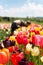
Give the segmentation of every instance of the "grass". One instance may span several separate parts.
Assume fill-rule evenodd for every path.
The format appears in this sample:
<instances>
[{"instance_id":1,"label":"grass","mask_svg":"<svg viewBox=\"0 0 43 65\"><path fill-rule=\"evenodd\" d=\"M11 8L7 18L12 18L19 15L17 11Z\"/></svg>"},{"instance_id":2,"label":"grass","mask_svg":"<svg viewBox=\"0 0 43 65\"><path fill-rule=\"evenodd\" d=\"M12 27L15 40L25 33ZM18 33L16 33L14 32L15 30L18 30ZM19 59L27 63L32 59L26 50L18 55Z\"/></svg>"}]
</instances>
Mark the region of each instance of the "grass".
<instances>
[{"instance_id":1,"label":"grass","mask_svg":"<svg viewBox=\"0 0 43 65\"><path fill-rule=\"evenodd\" d=\"M43 22L39 22L33 21L35 22L31 21L31 23L33 23L38 24L43 26Z\"/></svg>"}]
</instances>

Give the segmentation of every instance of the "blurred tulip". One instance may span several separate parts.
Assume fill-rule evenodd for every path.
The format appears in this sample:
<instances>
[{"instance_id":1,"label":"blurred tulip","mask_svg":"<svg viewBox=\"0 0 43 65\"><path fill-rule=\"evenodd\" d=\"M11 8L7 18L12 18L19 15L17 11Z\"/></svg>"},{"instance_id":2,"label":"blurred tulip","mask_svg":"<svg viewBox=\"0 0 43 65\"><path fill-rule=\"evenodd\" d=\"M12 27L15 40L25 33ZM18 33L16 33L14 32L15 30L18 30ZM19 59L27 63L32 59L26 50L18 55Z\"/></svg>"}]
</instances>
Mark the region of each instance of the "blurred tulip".
<instances>
[{"instance_id":1,"label":"blurred tulip","mask_svg":"<svg viewBox=\"0 0 43 65\"><path fill-rule=\"evenodd\" d=\"M43 56L40 58L41 62L43 62Z\"/></svg>"},{"instance_id":2,"label":"blurred tulip","mask_svg":"<svg viewBox=\"0 0 43 65\"><path fill-rule=\"evenodd\" d=\"M28 65L34 65L34 63L33 62L29 62Z\"/></svg>"},{"instance_id":3,"label":"blurred tulip","mask_svg":"<svg viewBox=\"0 0 43 65\"><path fill-rule=\"evenodd\" d=\"M17 39L18 44L24 44L25 45L29 42L27 36L21 35L23 34L18 34L16 37L16 41Z\"/></svg>"},{"instance_id":4,"label":"blurred tulip","mask_svg":"<svg viewBox=\"0 0 43 65\"><path fill-rule=\"evenodd\" d=\"M24 57L24 56L23 52L19 53L16 53L11 56L12 63L15 65L19 65L18 62L22 60Z\"/></svg>"},{"instance_id":5,"label":"blurred tulip","mask_svg":"<svg viewBox=\"0 0 43 65\"><path fill-rule=\"evenodd\" d=\"M0 64L0 65L4 65L5 64Z\"/></svg>"},{"instance_id":6,"label":"blurred tulip","mask_svg":"<svg viewBox=\"0 0 43 65\"><path fill-rule=\"evenodd\" d=\"M26 51L30 52L32 48L32 44L28 43L26 46Z\"/></svg>"},{"instance_id":7,"label":"blurred tulip","mask_svg":"<svg viewBox=\"0 0 43 65\"><path fill-rule=\"evenodd\" d=\"M43 30L41 30L40 33L40 35L43 35Z\"/></svg>"},{"instance_id":8,"label":"blurred tulip","mask_svg":"<svg viewBox=\"0 0 43 65\"><path fill-rule=\"evenodd\" d=\"M9 40L10 40L13 41L11 40L15 41L15 36L10 36Z\"/></svg>"},{"instance_id":9,"label":"blurred tulip","mask_svg":"<svg viewBox=\"0 0 43 65\"><path fill-rule=\"evenodd\" d=\"M37 56L41 53L40 52L38 47L33 47L35 48L31 49L31 52L32 56Z\"/></svg>"}]
</instances>

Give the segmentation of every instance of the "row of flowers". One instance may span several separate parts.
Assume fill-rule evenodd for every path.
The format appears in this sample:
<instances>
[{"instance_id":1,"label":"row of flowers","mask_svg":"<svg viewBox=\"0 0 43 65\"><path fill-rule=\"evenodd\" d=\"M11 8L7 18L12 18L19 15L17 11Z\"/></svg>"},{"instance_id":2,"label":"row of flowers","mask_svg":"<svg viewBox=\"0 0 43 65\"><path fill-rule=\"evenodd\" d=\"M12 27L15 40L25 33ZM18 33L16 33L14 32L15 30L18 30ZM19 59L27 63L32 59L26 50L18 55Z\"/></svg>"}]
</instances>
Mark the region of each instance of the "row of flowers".
<instances>
[{"instance_id":1,"label":"row of flowers","mask_svg":"<svg viewBox=\"0 0 43 65\"><path fill-rule=\"evenodd\" d=\"M12 26L11 25L10 23L2 23L4 24L0 23L0 29L8 29Z\"/></svg>"}]
</instances>

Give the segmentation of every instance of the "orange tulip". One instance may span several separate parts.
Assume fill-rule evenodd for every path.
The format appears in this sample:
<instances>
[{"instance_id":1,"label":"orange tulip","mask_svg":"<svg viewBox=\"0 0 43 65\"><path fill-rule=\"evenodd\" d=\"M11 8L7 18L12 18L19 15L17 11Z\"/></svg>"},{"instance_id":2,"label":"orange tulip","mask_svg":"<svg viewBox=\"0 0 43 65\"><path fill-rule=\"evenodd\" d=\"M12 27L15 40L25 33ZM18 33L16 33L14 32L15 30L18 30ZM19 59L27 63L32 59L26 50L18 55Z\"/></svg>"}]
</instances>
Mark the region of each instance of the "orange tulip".
<instances>
[{"instance_id":1,"label":"orange tulip","mask_svg":"<svg viewBox=\"0 0 43 65\"><path fill-rule=\"evenodd\" d=\"M0 65L4 65L2 64L0 64Z\"/></svg>"},{"instance_id":2,"label":"orange tulip","mask_svg":"<svg viewBox=\"0 0 43 65\"><path fill-rule=\"evenodd\" d=\"M2 64L6 64L8 62L9 58L9 51L7 49L3 49L1 50L0 51L0 63Z\"/></svg>"}]
</instances>

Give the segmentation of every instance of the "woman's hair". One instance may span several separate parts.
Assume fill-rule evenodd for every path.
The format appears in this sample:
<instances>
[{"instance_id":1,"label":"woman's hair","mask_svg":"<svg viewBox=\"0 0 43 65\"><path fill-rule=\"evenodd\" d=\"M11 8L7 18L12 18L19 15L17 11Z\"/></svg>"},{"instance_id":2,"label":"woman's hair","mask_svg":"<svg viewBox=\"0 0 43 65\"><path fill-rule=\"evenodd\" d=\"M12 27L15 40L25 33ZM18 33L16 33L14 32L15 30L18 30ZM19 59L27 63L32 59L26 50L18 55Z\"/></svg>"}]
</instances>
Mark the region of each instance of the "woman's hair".
<instances>
[{"instance_id":1,"label":"woman's hair","mask_svg":"<svg viewBox=\"0 0 43 65\"><path fill-rule=\"evenodd\" d=\"M13 34L14 30L18 29L19 27L26 26L26 27L31 24L31 23L27 21L26 24L24 21L20 20L15 20L17 21L12 22L11 27L11 34Z\"/></svg>"},{"instance_id":2,"label":"woman's hair","mask_svg":"<svg viewBox=\"0 0 43 65\"><path fill-rule=\"evenodd\" d=\"M12 22L11 27L11 33L15 31L14 30L18 29L20 26L25 26L25 23L22 21L18 22L19 23L15 22Z\"/></svg>"},{"instance_id":3,"label":"woman's hair","mask_svg":"<svg viewBox=\"0 0 43 65\"><path fill-rule=\"evenodd\" d=\"M11 26L11 33L15 31L14 30L18 29L19 28L17 23L13 22Z\"/></svg>"}]
</instances>

